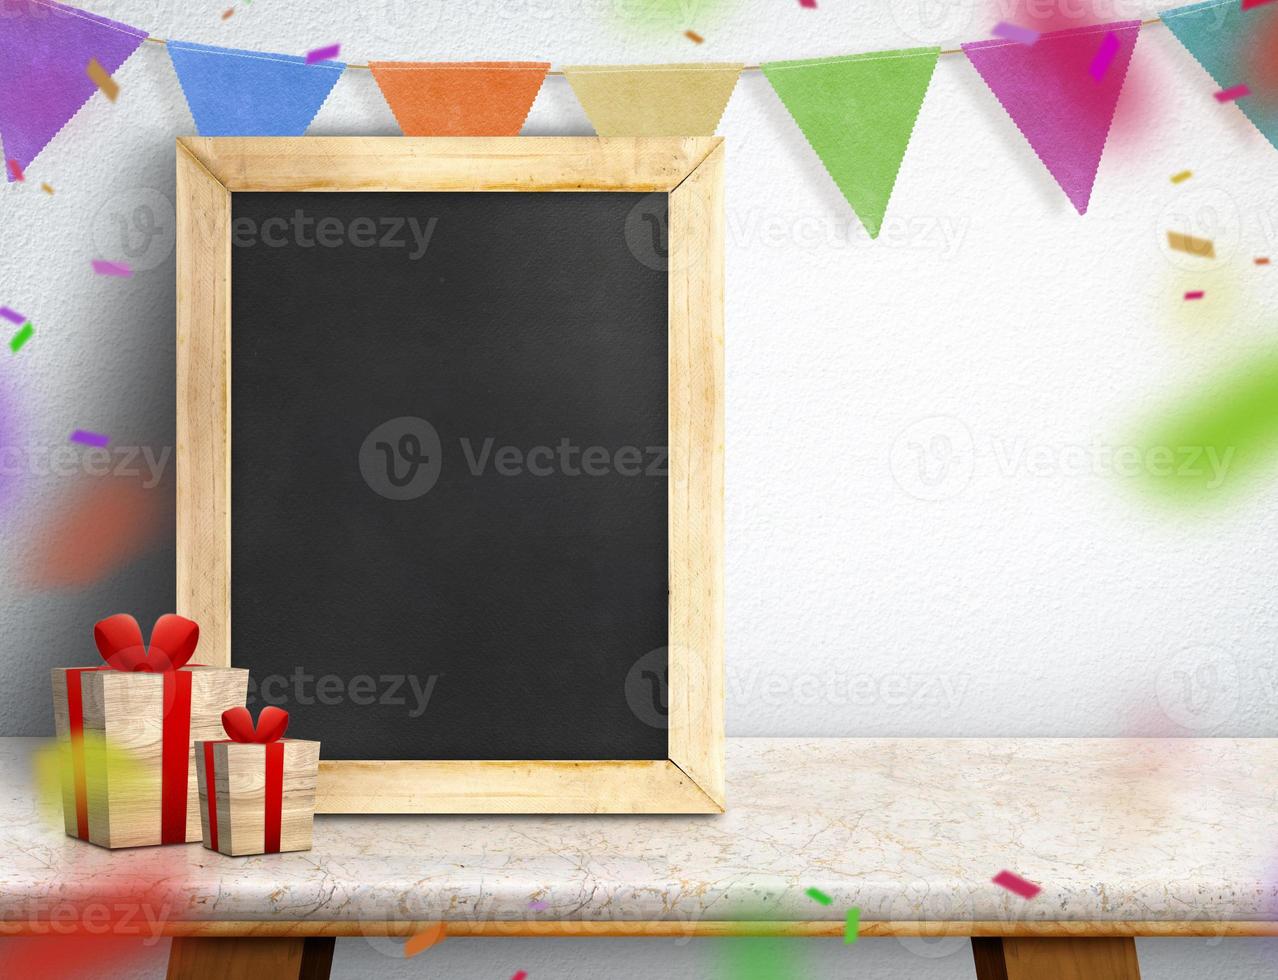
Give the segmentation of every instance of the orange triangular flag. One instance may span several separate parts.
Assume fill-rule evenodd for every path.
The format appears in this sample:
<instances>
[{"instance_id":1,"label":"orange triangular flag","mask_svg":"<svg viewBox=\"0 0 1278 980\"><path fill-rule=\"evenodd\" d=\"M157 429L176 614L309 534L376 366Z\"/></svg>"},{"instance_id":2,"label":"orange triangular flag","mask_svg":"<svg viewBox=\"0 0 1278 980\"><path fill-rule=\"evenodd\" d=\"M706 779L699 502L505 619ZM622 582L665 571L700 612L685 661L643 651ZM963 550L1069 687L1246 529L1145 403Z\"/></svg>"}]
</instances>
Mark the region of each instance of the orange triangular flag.
<instances>
[{"instance_id":1,"label":"orange triangular flag","mask_svg":"<svg viewBox=\"0 0 1278 980\"><path fill-rule=\"evenodd\" d=\"M370 69L403 133L408 136L517 136L549 69L549 63L518 62L421 63L405 62L370 62Z\"/></svg>"}]
</instances>

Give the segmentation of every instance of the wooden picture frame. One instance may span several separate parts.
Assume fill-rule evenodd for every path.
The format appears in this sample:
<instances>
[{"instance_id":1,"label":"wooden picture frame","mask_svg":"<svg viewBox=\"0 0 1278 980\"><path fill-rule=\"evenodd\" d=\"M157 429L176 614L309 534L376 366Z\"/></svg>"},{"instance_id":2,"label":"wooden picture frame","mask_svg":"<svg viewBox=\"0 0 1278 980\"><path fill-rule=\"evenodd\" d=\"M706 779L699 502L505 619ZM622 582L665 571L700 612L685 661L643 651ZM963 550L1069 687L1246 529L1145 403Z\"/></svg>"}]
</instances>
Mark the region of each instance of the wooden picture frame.
<instances>
[{"instance_id":1,"label":"wooden picture frame","mask_svg":"<svg viewBox=\"0 0 1278 980\"><path fill-rule=\"evenodd\" d=\"M321 760L316 811L343 813L716 813L725 810L723 612L723 146L720 138L183 138L177 139L177 611L201 624L201 662L216 666L231 666L231 357L231 194L246 191L623 191L668 193L668 419L669 453L668 502L668 758L664 760L519 761Z\"/></svg>"}]
</instances>

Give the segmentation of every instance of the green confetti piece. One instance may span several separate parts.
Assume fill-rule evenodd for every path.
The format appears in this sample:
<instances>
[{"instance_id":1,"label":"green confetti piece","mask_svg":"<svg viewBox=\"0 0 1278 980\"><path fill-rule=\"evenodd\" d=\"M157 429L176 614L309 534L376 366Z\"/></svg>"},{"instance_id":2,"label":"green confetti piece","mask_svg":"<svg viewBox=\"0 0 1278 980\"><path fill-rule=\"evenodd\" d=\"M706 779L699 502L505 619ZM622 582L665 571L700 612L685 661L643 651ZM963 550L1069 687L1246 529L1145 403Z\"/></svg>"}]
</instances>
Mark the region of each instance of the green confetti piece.
<instances>
[{"instance_id":1,"label":"green confetti piece","mask_svg":"<svg viewBox=\"0 0 1278 980\"><path fill-rule=\"evenodd\" d=\"M806 893L810 897L814 900L823 905L828 905L832 904L832 898L815 888L809 888Z\"/></svg>"},{"instance_id":2,"label":"green confetti piece","mask_svg":"<svg viewBox=\"0 0 1278 980\"><path fill-rule=\"evenodd\" d=\"M1180 402L1168 415L1136 442L1134 464L1146 487L1167 499L1182 503L1196 503L1219 498L1245 484L1272 475L1278 460L1278 349L1269 349L1216 375L1210 382Z\"/></svg>"},{"instance_id":3,"label":"green confetti piece","mask_svg":"<svg viewBox=\"0 0 1278 980\"><path fill-rule=\"evenodd\" d=\"M11 351L15 353L29 340L35 330L29 320L13 337L10 342Z\"/></svg>"},{"instance_id":4,"label":"green confetti piece","mask_svg":"<svg viewBox=\"0 0 1278 980\"><path fill-rule=\"evenodd\" d=\"M857 941L859 929L859 922L860 910L856 906L847 910L846 915L844 938L845 944L853 944Z\"/></svg>"}]
</instances>

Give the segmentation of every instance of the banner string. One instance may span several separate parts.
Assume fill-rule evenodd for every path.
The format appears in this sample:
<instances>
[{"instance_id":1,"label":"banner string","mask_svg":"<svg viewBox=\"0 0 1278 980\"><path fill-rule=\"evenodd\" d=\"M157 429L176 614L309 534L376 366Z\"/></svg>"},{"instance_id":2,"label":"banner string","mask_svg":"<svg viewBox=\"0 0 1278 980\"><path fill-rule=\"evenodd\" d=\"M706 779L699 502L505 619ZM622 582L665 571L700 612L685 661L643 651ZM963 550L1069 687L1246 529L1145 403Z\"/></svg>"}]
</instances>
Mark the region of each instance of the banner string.
<instances>
[{"instance_id":1,"label":"banner string","mask_svg":"<svg viewBox=\"0 0 1278 980\"><path fill-rule=\"evenodd\" d=\"M960 47L952 49L941 49L940 56L964 54ZM1140 21L1140 26L1144 27L1163 23L1159 17ZM370 70L368 64L359 64L349 63L344 66L348 69L363 70ZM748 64L743 67L742 72L756 72L761 70L761 64ZM169 43L166 39L158 37L148 36L145 41L163 45ZM565 72L552 70L546 73L550 76L563 76ZM688 65L694 65L698 62L689 62ZM810 60L822 60L819 58L814 58Z\"/></svg>"}]
</instances>

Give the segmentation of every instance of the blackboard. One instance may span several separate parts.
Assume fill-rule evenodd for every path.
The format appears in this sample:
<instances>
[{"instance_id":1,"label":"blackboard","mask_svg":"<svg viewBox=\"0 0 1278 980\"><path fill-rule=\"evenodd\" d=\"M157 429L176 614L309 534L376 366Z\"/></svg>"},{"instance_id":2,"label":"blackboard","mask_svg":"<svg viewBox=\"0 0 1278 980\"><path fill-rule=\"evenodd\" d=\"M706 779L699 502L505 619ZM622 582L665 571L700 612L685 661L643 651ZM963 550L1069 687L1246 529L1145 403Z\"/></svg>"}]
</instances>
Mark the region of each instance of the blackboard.
<instances>
[{"instance_id":1,"label":"blackboard","mask_svg":"<svg viewBox=\"0 0 1278 980\"><path fill-rule=\"evenodd\" d=\"M321 740L324 759L664 760L668 574L668 281L664 259L665 193L266 192L233 194L230 301L231 641L235 662L251 666L257 707L273 702L289 709L291 734Z\"/></svg>"}]
</instances>

